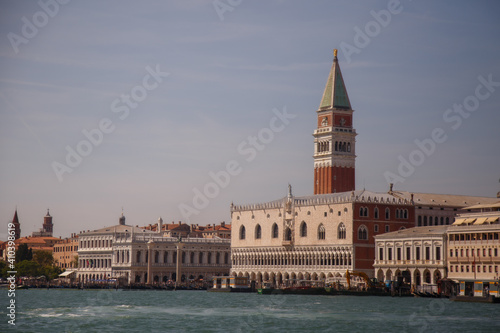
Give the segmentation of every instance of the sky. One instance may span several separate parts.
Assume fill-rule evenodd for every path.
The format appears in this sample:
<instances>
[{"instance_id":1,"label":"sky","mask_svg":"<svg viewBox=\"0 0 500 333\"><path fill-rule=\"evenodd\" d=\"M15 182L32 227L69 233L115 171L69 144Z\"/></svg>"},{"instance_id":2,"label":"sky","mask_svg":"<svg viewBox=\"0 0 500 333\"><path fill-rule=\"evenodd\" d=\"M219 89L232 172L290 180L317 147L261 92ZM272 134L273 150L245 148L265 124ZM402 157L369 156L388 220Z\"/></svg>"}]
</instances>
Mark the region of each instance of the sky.
<instances>
[{"instance_id":1,"label":"sky","mask_svg":"<svg viewBox=\"0 0 500 333\"><path fill-rule=\"evenodd\" d=\"M0 219L5 222L0 239L6 239L7 225L17 208L23 237L39 229L49 207L57 237L117 224L123 210L128 224L142 226L162 220L204 225L230 221L230 204L260 203L285 197L290 183L295 196L313 195L313 132L318 121L316 115L331 66L335 47L353 110L356 139L356 188L385 192L392 181L396 190L495 197L500 188L500 3L496 1L336 1L262 0L122 1L70 1L66 0L1 1L0 5Z\"/></svg>"}]
</instances>

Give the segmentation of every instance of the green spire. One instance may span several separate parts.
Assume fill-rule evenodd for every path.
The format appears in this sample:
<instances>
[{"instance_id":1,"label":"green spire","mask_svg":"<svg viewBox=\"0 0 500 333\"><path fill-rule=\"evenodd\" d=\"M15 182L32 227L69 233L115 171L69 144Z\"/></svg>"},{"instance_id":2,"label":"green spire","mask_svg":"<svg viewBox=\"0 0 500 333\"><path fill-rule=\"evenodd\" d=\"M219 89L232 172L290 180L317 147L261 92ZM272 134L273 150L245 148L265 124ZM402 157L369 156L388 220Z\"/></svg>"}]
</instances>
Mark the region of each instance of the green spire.
<instances>
[{"instance_id":1,"label":"green spire","mask_svg":"<svg viewBox=\"0 0 500 333\"><path fill-rule=\"evenodd\" d=\"M320 105L320 109L339 108L347 109L351 109L351 107L347 92L343 80L340 68L338 64L337 54L337 50L335 48L334 53L334 60L332 66L324 92L322 100Z\"/></svg>"}]
</instances>

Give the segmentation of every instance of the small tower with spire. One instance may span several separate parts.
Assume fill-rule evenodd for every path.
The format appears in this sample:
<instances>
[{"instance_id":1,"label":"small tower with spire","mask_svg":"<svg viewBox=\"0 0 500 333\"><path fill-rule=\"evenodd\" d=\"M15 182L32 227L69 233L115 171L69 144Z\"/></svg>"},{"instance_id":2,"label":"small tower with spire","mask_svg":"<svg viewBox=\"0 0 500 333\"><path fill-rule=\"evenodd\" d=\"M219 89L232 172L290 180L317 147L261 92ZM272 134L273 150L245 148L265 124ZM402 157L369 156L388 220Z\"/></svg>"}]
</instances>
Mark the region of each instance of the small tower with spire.
<instances>
[{"instance_id":1,"label":"small tower with spire","mask_svg":"<svg viewBox=\"0 0 500 333\"><path fill-rule=\"evenodd\" d=\"M314 138L314 194L323 194L355 190L355 138L357 134L353 126L353 112L338 62L336 48L333 62L317 114L318 118L317 127L313 134Z\"/></svg>"},{"instance_id":2,"label":"small tower with spire","mask_svg":"<svg viewBox=\"0 0 500 333\"><path fill-rule=\"evenodd\" d=\"M53 235L53 226L52 217L49 212L49 209L47 209L47 213L45 217L44 218L44 222L42 227L42 231L44 235L45 233L48 237L52 237Z\"/></svg>"},{"instance_id":3,"label":"small tower with spire","mask_svg":"<svg viewBox=\"0 0 500 333\"><path fill-rule=\"evenodd\" d=\"M20 225L18 217L17 209L16 207L15 213L13 218L12 223L14 226L14 235L15 239L16 239L20 238L21 232Z\"/></svg>"}]
</instances>

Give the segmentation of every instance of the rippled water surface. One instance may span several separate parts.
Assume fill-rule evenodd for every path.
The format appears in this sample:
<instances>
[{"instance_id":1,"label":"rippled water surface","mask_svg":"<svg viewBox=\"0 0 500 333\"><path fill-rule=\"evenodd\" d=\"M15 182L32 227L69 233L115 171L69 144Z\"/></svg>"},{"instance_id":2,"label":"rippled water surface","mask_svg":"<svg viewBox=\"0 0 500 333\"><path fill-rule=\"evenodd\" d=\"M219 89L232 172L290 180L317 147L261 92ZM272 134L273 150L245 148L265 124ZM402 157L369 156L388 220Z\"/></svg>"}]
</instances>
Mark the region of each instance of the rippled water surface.
<instances>
[{"instance_id":1,"label":"rippled water surface","mask_svg":"<svg viewBox=\"0 0 500 333\"><path fill-rule=\"evenodd\" d=\"M342 296L263 295L240 293L211 293L203 291L165 291L81 290L53 289L49 290L30 289L16 291L16 328L9 327L5 311L0 326L0 331L39 332L265 332L493 332L500 332L500 304L460 303L442 299ZM2 308L6 310L6 297L2 297Z\"/></svg>"}]
</instances>

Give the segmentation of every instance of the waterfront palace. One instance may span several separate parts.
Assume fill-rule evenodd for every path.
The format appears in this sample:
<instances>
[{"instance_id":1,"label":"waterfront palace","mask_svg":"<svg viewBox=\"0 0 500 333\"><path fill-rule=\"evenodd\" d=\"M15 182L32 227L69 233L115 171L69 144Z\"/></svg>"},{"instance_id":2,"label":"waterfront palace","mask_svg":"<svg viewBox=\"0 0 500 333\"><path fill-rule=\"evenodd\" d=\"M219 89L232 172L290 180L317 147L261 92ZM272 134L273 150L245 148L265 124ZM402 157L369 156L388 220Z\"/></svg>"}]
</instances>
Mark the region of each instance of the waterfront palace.
<instances>
[{"instance_id":1,"label":"waterfront palace","mask_svg":"<svg viewBox=\"0 0 500 333\"><path fill-rule=\"evenodd\" d=\"M183 282L189 280L205 280L217 275L228 275L230 267L230 240L217 238L194 238L170 237L162 233L166 229L159 218L157 232L125 224L125 218L122 214L117 225L79 234L78 259L79 263L77 277L80 282L87 283L96 283L116 278L121 284L155 284L166 283L170 281Z\"/></svg>"},{"instance_id":2,"label":"waterfront palace","mask_svg":"<svg viewBox=\"0 0 500 333\"><path fill-rule=\"evenodd\" d=\"M325 281L329 279L338 280L349 270L364 272L370 277L374 277L373 263L375 258L375 247L374 236L417 226L439 226L452 224L456 214L462 212L463 207L476 204L493 203L494 198L403 192L394 190L392 185L387 193L355 190L355 156L356 131L353 127L353 112L335 51L333 62L317 114L317 127L314 131L314 195L295 197L289 184L288 195L278 200L256 204L231 204L232 231L231 238L232 260L231 275L246 276L259 283L267 283L275 285L292 284L300 280ZM437 278L444 275L445 263L441 263L434 273ZM377 275L383 279L392 273L387 271ZM440 245L441 258L444 247Z\"/></svg>"}]
</instances>

